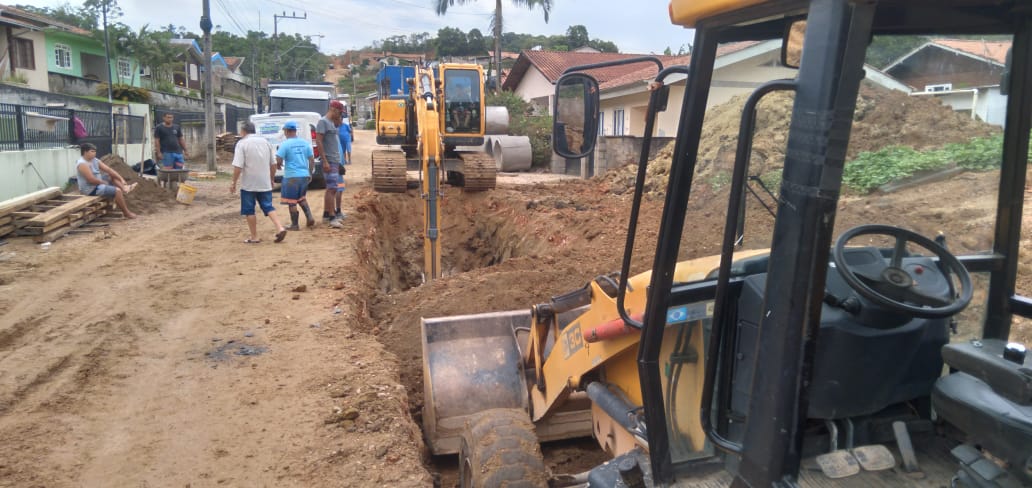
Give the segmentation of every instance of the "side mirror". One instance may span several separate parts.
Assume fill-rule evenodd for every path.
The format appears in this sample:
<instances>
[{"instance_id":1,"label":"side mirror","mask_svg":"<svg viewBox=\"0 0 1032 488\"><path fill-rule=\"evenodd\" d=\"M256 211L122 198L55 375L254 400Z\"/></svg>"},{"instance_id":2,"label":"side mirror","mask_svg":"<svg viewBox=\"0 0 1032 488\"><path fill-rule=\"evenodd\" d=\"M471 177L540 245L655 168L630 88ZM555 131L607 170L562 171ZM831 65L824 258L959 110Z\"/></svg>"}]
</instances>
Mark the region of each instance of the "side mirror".
<instances>
[{"instance_id":1,"label":"side mirror","mask_svg":"<svg viewBox=\"0 0 1032 488\"><path fill-rule=\"evenodd\" d=\"M798 69L801 64L801 60L806 29L806 20L798 20L789 24L783 36L783 41L781 49L781 64L786 67Z\"/></svg>"},{"instance_id":2,"label":"side mirror","mask_svg":"<svg viewBox=\"0 0 1032 488\"><path fill-rule=\"evenodd\" d=\"M598 82L592 77L582 73L570 73L562 76L557 82L554 100L553 149L555 153L563 157L572 159L581 158L591 153L594 148L596 140L599 99Z\"/></svg>"}]
</instances>

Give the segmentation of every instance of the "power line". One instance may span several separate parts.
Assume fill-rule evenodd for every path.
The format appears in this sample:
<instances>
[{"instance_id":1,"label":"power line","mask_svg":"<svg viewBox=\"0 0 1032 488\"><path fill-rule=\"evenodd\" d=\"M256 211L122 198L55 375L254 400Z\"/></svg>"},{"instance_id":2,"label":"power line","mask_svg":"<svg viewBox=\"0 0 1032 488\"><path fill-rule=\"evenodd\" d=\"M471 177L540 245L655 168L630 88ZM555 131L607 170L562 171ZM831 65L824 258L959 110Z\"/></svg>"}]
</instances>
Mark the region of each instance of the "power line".
<instances>
[{"instance_id":1,"label":"power line","mask_svg":"<svg viewBox=\"0 0 1032 488\"><path fill-rule=\"evenodd\" d=\"M242 36L246 37L246 31L242 28L240 24L233 15L224 3L224 0L216 0L216 5L219 9L226 17L229 21L236 29Z\"/></svg>"}]
</instances>

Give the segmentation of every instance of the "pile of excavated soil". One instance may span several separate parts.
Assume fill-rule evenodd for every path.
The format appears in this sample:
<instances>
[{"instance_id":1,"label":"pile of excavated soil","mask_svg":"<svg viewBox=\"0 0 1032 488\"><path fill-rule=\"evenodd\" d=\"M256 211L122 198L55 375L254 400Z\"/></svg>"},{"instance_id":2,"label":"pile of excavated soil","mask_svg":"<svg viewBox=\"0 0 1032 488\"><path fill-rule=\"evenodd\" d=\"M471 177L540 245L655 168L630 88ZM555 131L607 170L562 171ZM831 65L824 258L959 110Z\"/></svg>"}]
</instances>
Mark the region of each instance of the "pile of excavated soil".
<instances>
[{"instance_id":1,"label":"pile of excavated soil","mask_svg":"<svg viewBox=\"0 0 1032 488\"><path fill-rule=\"evenodd\" d=\"M137 183L136 187L127 197L127 203L131 211L148 213L161 208L174 205L176 195L172 192L161 187L154 181L140 176L119 156L111 154L103 157L102 161L117 172L130 184Z\"/></svg>"},{"instance_id":2,"label":"pile of excavated soil","mask_svg":"<svg viewBox=\"0 0 1032 488\"><path fill-rule=\"evenodd\" d=\"M950 143L961 142L999 132L1000 128L975 120L942 104L938 99L927 97L913 97L903 93L865 83L861 87L846 157L847 162L864 152L899 144L919 150L940 148ZM715 182L728 180L733 167L743 106L748 95L740 95L721 105L710 108L705 117L695 182ZM765 96L758 105L749 174L762 175L781 169L784 162L788 131L794 96L785 92L776 92ZM646 182L646 195L663 195L672 155L672 143L660 150L649 164ZM638 165L632 164L599 176L614 193L622 193L633 186Z\"/></svg>"}]
</instances>

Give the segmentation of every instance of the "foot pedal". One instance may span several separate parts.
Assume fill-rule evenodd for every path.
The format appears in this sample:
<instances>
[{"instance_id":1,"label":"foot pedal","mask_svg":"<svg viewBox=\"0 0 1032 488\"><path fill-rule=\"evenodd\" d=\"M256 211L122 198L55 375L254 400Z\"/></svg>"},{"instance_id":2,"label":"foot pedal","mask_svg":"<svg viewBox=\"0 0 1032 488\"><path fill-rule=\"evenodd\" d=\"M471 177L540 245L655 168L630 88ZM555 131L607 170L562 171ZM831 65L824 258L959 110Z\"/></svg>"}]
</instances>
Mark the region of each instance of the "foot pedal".
<instances>
[{"instance_id":1,"label":"foot pedal","mask_svg":"<svg viewBox=\"0 0 1032 488\"><path fill-rule=\"evenodd\" d=\"M833 479L843 478L857 474L860 470L860 465L852 453L846 450L839 450L816 456L816 461L821 470L826 477Z\"/></svg>"},{"instance_id":2,"label":"foot pedal","mask_svg":"<svg viewBox=\"0 0 1032 488\"><path fill-rule=\"evenodd\" d=\"M896 463L893 455L884 445L870 445L863 446L853 449L853 453L861 466L868 471L880 471L894 468Z\"/></svg>"}]
</instances>

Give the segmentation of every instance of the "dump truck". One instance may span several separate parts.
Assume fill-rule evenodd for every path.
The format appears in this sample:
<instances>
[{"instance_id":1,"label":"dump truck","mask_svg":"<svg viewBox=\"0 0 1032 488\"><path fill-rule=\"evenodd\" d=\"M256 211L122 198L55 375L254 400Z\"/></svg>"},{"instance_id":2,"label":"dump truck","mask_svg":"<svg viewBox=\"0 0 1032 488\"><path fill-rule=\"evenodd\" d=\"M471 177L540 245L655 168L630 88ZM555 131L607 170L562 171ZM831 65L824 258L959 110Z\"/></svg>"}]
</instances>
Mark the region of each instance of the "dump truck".
<instances>
[{"instance_id":1,"label":"dump truck","mask_svg":"<svg viewBox=\"0 0 1032 488\"><path fill-rule=\"evenodd\" d=\"M1012 327L1032 317L1032 299L1016 291L1032 110L1032 4L1018 0L857 1L839 0L674 0L657 15L692 30L692 57L688 66L664 66L658 58L646 58L570 68L557 82L554 101L556 152L567 158L582 158L594 151L600 110L606 110L593 70L631 62L656 64L651 81L624 257L618 272L592 278L586 286L521 310L423 319L424 435L434 455L457 454L461 487L539 486L926 487L1032 487L1032 359L1022 344L1010 341ZM846 201L843 176L862 83L877 74L863 63L870 49L915 33L939 35L995 35L1012 41L1011 63L1004 78L1006 123L986 166L998 169L956 180L930 179L920 190L947 192L893 208L883 193ZM746 92L729 180L725 226L715 232L720 254L687 259L699 251L681 246L685 234L715 231L695 228L689 204L704 167L700 154L709 97L726 99L730 88ZM778 91L793 95L783 157L767 202L774 223L759 237L744 226L754 160L753 137L762 100ZM679 112L672 162L666 176L664 204L650 270L630 272L645 182L651 177L648 158L658 113ZM590 435L612 460L582 473L545 473L539 442ZM745 70L719 72L718 53L736 52L755 66L783 65L794 75L761 81ZM966 222L938 219L933 203L964 206L974 195L957 195L976 180L996 190L989 203L965 206ZM780 52L767 57L747 48L772 39L781 40ZM931 125L908 128L908 139L939 130Z\"/></svg>"}]
</instances>

